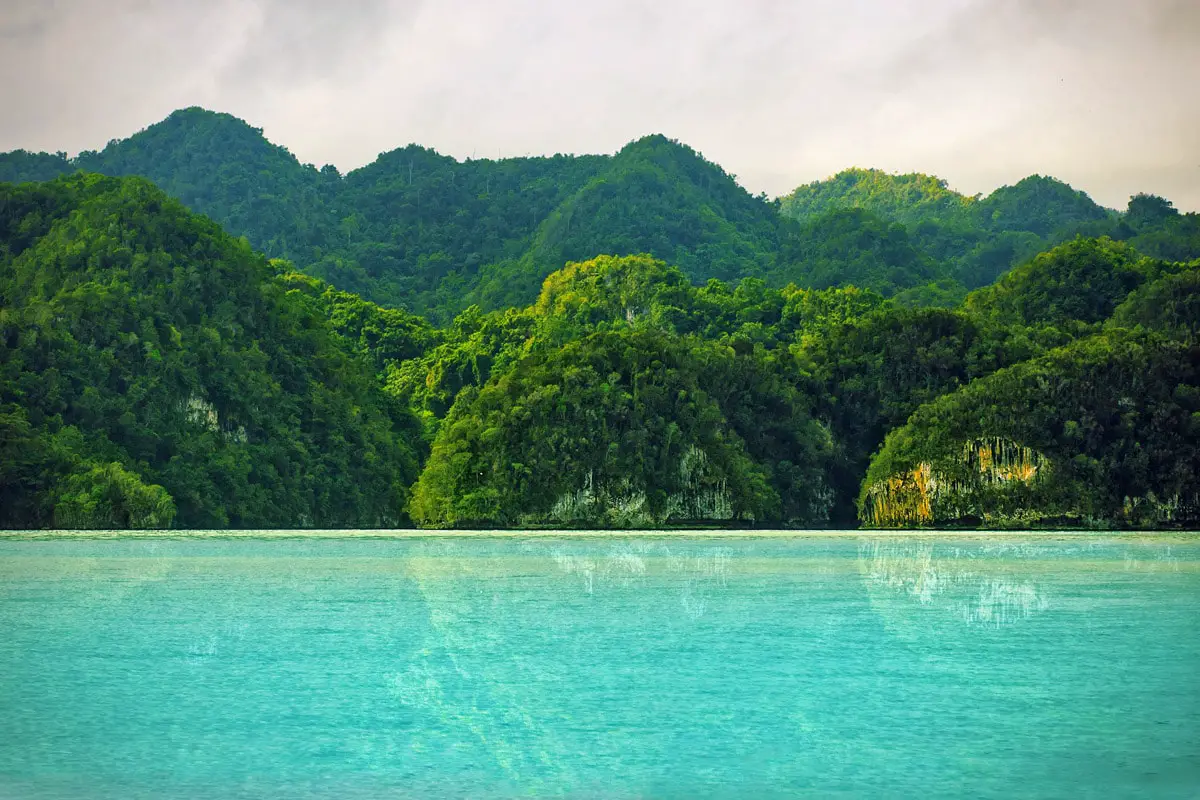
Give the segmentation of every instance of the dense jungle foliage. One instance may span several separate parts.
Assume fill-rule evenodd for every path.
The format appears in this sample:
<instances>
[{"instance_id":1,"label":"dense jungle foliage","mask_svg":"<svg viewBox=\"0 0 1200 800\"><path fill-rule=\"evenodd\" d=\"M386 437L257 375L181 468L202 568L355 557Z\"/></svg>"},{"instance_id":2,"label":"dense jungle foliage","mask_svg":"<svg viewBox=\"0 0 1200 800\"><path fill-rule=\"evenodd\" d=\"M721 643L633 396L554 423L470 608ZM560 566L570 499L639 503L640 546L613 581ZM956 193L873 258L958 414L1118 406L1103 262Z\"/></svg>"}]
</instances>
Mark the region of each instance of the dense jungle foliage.
<instances>
[{"instance_id":1,"label":"dense jungle foliage","mask_svg":"<svg viewBox=\"0 0 1200 800\"><path fill-rule=\"evenodd\" d=\"M442 325L473 304L486 311L525 306L535 299L545 278L566 263L604 255L650 254L680 268L693 283L759 277L777 289L793 283L802 288L854 285L879 291L905 305L955 307L969 290L988 285L1008 269L1078 234L1129 242L1140 253L1175 262L1200 257L1200 217L1180 214L1163 198L1138 195L1124 214L1100 207L1083 193L1049 177L1032 176L983 197L963 197L935 177L853 169L798 189L777 201L749 194L726 172L685 145L657 135L635 140L614 155L455 159L413 144L381 155L374 162L342 176L335 167L304 164L239 118L189 107L128 138L76 155L17 152L0 154L0 182L42 181L77 170L114 175L141 175L272 258L286 258L300 270L378 304L404 308Z\"/></svg>"},{"instance_id":2,"label":"dense jungle foliage","mask_svg":"<svg viewBox=\"0 0 1200 800\"><path fill-rule=\"evenodd\" d=\"M614 155L457 161L411 144L347 175L303 164L233 117L190 108L98 152L0 154L0 180L32 182L0 185L0 527L558 526L767 525L807 526L1022 525L1164 526L1200 523L1200 300L1200 218L1151 195L1135 195L1122 213L1105 209L1065 184L1037 175L983 197L963 197L933 177L852 169L774 202L747 194L730 175L685 146L660 136L644 137Z\"/></svg>"},{"instance_id":3,"label":"dense jungle foliage","mask_svg":"<svg viewBox=\"0 0 1200 800\"><path fill-rule=\"evenodd\" d=\"M0 185L0 525L8 527L242 527L296 525L398 525L419 463L420 436L417 420L381 389L368 366L333 330L322 309L278 280L271 264L207 219L193 214L143 179L79 175L44 184Z\"/></svg>"}]
</instances>

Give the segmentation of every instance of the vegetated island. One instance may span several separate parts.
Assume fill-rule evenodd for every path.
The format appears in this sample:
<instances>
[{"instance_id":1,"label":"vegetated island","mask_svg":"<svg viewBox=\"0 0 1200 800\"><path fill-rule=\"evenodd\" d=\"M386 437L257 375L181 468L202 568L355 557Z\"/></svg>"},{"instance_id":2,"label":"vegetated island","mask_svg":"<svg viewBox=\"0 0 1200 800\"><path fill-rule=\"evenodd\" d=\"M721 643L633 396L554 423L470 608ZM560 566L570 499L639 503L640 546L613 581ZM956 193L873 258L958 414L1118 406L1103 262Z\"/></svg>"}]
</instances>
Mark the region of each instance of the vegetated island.
<instances>
[{"instance_id":1,"label":"vegetated island","mask_svg":"<svg viewBox=\"0 0 1200 800\"><path fill-rule=\"evenodd\" d=\"M543 528L921 528L1185 528L1200 525L1200 217L1153 195L1135 195L1120 213L1053 179L1036 175L982 197L963 197L934 177L852 169L774 200L752 195L692 149L659 135L636 140L614 155L458 161L410 144L346 175L300 163L242 120L187 108L127 139L75 156L18 151L0 156L0 526L8 529Z\"/></svg>"}]
</instances>

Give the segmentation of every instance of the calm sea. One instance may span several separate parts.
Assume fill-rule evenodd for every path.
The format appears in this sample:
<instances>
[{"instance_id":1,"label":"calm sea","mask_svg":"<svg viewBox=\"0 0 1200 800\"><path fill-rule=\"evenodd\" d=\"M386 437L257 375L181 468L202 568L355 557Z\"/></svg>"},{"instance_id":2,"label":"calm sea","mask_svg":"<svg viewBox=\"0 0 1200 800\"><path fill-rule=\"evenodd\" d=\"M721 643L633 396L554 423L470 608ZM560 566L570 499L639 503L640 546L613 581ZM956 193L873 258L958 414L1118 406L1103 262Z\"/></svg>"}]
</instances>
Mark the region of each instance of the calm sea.
<instances>
[{"instance_id":1,"label":"calm sea","mask_svg":"<svg viewBox=\"0 0 1200 800\"><path fill-rule=\"evenodd\" d=\"M865 536L776 538L696 537L362 538L0 539L0 796L26 798L687 797L1200 797L1200 539L1183 536L970 536L905 538Z\"/></svg>"}]
</instances>

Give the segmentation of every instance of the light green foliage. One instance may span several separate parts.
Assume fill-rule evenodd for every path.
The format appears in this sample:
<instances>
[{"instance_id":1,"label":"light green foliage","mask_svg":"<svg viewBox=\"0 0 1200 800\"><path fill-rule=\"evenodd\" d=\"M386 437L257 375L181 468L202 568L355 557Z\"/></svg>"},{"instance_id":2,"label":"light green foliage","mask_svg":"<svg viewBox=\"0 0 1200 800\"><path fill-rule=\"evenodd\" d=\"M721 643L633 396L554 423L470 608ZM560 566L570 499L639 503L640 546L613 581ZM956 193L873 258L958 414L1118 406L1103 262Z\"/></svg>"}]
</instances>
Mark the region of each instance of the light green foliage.
<instances>
[{"instance_id":1,"label":"light green foliage","mask_svg":"<svg viewBox=\"0 0 1200 800\"><path fill-rule=\"evenodd\" d=\"M817 181L800 187L780 201L783 215L801 221L815 218L837 209L863 209L904 225L912 225L932 220L951 219L966 219L978 198L966 197L948 188L945 180L919 173L894 175L875 169L850 168L824 181Z\"/></svg>"},{"instance_id":2,"label":"light green foliage","mask_svg":"<svg viewBox=\"0 0 1200 800\"><path fill-rule=\"evenodd\" d=\"M1093 323L1103 321L1131 291L1156 274L1162 268L1126 245L1107 239L1085 239L1079 238L1041 254L1006 275L997 284L977 291L967 298L966 307L969 311L1008 323L1027 325L1060 325L1074 322Z\"/></svg>"},{"instance_id":3,"label":"light green foliage","mask_svg":"<svg viewBox=\"0 0 1200 800\"><path fill-rule=\"evenodd\" d=\"M584 329L616 322L635 324L645 321L654 324L670 324L663 316L688 304L693 290L683 273L648 255L639 255L625 258L601 256L585 263L570 263L545 279L535 307L537 315Z\"/></svg>"},{"instance_id":4,"label":"light green foliage","mask_svg":"<svg viewBox=\"0 0 1200 800\"><path fill-rule=\"evenodd\" d=\"M431 441L439 425L461 390L469 386L480 386L489 379L494 371L500 372L531 347L538 320L528 311L511 310L484 315L476 306L472 306L457 317L443 334L445 341L416 359L389 364L386 383L389 392L409 405L422 419L427 440Z\"/></svg>"},{"instance_id":5,"label":"light green foliage","mask_svg":"<svg viewBox=\"0 0 1200 800\"><path fill-rule=\"evenodd\" d=\"M956 280L951 278L945 278L919 286L913 287L897 293L891 299L898 305L915 308L941 308L952 309L961 306L967 295L967 289Z\"/></svg>"},{"instance_id":6,"label":"light green foliage","mask_svg":"<svg viewBox=\"0 0 1200 800\"><path fill-rule=\"evenodd\" d=\"M1088 196L1054 179L1035 175L1001 188L986 197L965 197L947 188L944 181L922 174L890 175L878 170L850 169L828 179L803 186L781 201L781 213L808 226L829 213L858 209L904 227L909 245L923 258L936 262L941 279L951 278L969 289L987 285L1011 267L1023 262L1041 250L1080 233L1091 236L1116 233L1117 215L1095 204ZM901 283L897 288L904 289L920 287L925 281ZM933 296L933 305L945 302ZM910 295L907 303L920 296Z\"/></svg>"},{"instance_id":7,"label":"light green foliage","mask_svg":"<svg viewBox=\"0 0 1200 800\"><path fill-rule=\"evenodd\" d=\"M440 342L442 335L425 320L401 309L382 307L363 299L357 295L335 289L321 280L291 270L290 262L275 259L271 264L282 271L277 281L294 295L305 297L315 313L327 318L333 330L344 339L351 349L364 357L381 377L390 365L419 357Z\"/></svg>"},{"instance_id":8,"label":"light green foliage","mask_svg":"<svg viewBox=\"0 0 1200 800\"><path fill-rule=\"evenodd\" d=\"M71 529L137 529L170 527L176 515L175 505L171 497L161 485L145 485L137 475L123 468L119 463L112 462L67 477L59 491L53 519L55 527Z\"/></svg>"}]
</instances>

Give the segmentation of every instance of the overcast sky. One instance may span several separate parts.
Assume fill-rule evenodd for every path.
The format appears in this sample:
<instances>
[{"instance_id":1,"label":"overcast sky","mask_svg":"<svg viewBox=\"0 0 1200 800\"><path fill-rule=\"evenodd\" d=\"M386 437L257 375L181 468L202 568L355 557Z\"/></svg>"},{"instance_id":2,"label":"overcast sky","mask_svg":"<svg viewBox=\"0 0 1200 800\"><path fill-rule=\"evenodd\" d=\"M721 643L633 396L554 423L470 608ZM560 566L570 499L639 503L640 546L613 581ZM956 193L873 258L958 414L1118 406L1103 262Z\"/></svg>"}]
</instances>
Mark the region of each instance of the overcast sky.
<instances>
[{"instance_id":1,"label":"overcast sky","mask_svg":"<svg viewBox=\"0 0 1200 800\"><path fill-rule=\"evenodd\" d=\"M1163 194L1183 210L1200 210L1200 0L646 0L203 0L0 0L0 149L64 150L72 154L129 135L182 106L199 105L243 117L303 161L348 170L372 161L379 152L414 142L460 157L614 151L633 138L656 131L686 142L734 174L746 188L774 196L852 165L937 174L966 194L983 193L1032 173L1055 175L1116 208L1137 190Z\"/></svg>"}]
</instances>

